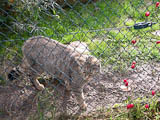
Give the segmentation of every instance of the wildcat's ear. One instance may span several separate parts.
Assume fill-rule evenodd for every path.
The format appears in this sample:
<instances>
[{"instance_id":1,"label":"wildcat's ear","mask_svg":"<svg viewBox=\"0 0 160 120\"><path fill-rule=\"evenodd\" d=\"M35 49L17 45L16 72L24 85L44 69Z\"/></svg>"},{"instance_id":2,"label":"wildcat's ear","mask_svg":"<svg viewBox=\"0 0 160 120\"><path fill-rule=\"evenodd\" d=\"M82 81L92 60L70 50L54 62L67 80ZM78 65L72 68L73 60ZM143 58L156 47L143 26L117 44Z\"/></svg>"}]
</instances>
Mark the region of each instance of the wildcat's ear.
<instances>
[{"instance_id":1,"label":"wildcat's ear","mask_svg":"<svg viewBox=\"0 0 160 120\"><path fill-rule=\"evenodd\" d=\"M87 62L90 63L98 63L99 61L96 57L89 55L87 58Z\"/></svg>"}]
</instances>

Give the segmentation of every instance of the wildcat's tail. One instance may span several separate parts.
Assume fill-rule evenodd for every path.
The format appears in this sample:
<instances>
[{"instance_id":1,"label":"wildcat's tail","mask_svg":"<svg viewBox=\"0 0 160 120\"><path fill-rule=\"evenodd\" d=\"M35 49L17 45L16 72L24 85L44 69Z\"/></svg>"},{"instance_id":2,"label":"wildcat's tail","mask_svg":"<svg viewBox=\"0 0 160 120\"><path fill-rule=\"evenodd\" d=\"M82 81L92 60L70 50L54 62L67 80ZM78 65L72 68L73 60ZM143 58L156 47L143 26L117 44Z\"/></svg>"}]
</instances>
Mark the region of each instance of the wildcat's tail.
<instances>
[{"instance_id":1,"label":"wildcat's tail","mask_svg":"<svg viewBox=\"0 0 160 120\"><path fill-rule=\"evenodd\" d=\"M12 81L18 78L21 74L22 73L20 69L20 66L16 66L18 67L15 67L9 72L7 76L10 81Z\"/></svg>"}]
</instances>

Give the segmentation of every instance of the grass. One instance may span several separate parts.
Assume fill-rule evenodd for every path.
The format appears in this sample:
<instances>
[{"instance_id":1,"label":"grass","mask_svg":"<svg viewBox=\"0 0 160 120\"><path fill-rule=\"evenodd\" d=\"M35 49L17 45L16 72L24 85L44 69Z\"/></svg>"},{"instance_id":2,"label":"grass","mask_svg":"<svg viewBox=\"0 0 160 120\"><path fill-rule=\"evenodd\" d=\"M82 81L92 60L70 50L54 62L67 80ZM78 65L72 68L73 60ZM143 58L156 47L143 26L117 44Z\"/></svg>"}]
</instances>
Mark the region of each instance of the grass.
<instances>
[{"instance_id":1,"label":"grass","mask_svg":"<svg viewBox=\"0 0 160 120\"><path fill-rule=\"evenodd\" d=\"M23 30L14 32L10 31L9 35L2 38L2 40L7 37L7 41L3 41L2 45L6 47L10 47L17 51L21 51L21 46L25 40L32 36L37 35L41 35L48 36L65 44L76 40L87 42L91 51L91 54L101 58L104 66L110 64L114 66L113 69L120 64L124 67L127 68L130 63L134 60L145 61L153 59L156 61L160 61L159 50L160 46L155 44L156 41L160 39L159 37L152 34L151 32L159 29L159 22L151 28L150 27L143 29L139 30L135 30L132 28L129 29L123 28L119 30L114 30L106 31L101 29L106 28L117 28L125 26L133 26L137 22L141 22L146 20L145 12L150 10L151 14L148 18L148 21L158 21L159 9L157 11L155 8L155 0L152 5L152 3L146 0L141 1L135 0L136 1L128 0L123 1L123 0L117 1L99 1L93 4L84 5L78 4L72 9L68 8L63 11L61 10L54 10L51 12L29 8L21 14L22 7L17 10L20 15L15 18L19 21L25 22L29 25ZM137 41L136 45L132 45L130 41L134 39L138 40ZM33 24L36 24L38 28L33 29ZM6 49L1 49L2 54ZM8 42L8 40L16 41L14 42ZM96 32L90 30L98 30ZM32 30L32 33L28 32ZM11 30L16 31L14 29ZM155 13L153 12L158 11Z\"/></svg>"}]
</instances>

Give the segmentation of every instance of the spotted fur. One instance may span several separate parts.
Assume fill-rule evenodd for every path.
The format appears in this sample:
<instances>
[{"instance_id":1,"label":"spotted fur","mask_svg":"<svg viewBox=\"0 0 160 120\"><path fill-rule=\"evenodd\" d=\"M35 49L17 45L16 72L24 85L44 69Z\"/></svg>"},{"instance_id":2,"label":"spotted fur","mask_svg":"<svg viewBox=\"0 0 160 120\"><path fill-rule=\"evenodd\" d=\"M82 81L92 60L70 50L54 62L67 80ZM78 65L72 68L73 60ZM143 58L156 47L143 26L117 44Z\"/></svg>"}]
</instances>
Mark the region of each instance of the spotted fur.
<instances>
[{"instance_id":1,"label":"spotted fur","mask_svg":"<svg viewBox=\"0 0 160 120\"><path fill-rule=\"evenodd\" d=\"M96 57L86 54L81 54L84 52L81 52L73 47L75 45L66 45L59 43L59 42L49 38L41 36L37 36L29 39L25 42L22 48L23 57L23 61L20 66L22 71L31 75L31 79L32 79L34 84L38 90L43 90L44 86L41 84L39 82L36 78L41 74L45 72L54 76L59 79L64 80L65 85L67 90L72 91L75 95L79 104L81 109L86 109L86 105L84 101L83 89L84 85L88 83L100 70L100 65L99 61Z\"/></svg>"}]
</instances>

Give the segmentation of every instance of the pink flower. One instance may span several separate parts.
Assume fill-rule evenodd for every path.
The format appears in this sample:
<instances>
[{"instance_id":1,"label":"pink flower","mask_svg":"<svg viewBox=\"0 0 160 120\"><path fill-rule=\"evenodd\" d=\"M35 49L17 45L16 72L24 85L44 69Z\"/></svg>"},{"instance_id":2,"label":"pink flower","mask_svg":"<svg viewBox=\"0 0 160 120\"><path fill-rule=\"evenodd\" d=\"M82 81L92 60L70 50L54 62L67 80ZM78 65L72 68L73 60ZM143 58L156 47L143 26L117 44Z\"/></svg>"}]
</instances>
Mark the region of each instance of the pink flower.
<instances>
[{"instance_id":1,"label":"pink flower","mask_svg":"<svg viewBox=\"0 0 160 120\"><path fill-rule=\"evenodd\" d=\"M155 91L152 91L152 95L154 96L155 95Z\"/></svg>"},{"instance_id":2,"label":"pink flower","mask_svg":"<svg viewBox=\"0 0 160 120\"><path fill-rule=\"evenodd\" d=\"M134 61L133 60L132 65L134 64L135 66L136 62Z\"/></svg>"},{"instance_id":3,"label":"pink flower","mask_svg":"<svg viewBox=\"0 0 160 120\"><path fill-rule=\"evenodd\" d=\"M157 41L156 44L160 44L160 41Z\"/></svg>"},{"instance_id":4,"label":"pink flower","mask_svg":"<svg viewBox=\"0 0 160 120\"><path fill-rule=\"evenodd\" d=\"M148 109L149 107L148 103L147 105L146 103L145 108Z\"/></svg>"},{"instance_id":5,"label":"pink flower","mask_svg":"<svg viewBox=\"0 0 160 120\"><path fill-rule=\"evenodd\" d=\"M128 104L127 107L127 109L130 109L134 107L134 104Z\"/></svg>"},{"instance_id":6,"label":"pink flower","mask_svg":"<svg viewBox=\"0 0 160 120\"><path fill-rule=\"evenodd\" d=\"M125 82L125 86L128 86L128 82Z\"/></svg>"},{"instance_id":7,"label":"pink flower","mask_svg":"<svg viewBox=\"0 0 160 120\"><path fill-rule=\"evenodd\" d=\"M134 44L136 43L136 40L132 40L131 43Z\"/></svg>"},{"instance_id":8,"label":"pink flower","mask_svg":"<svg viewBox=\"0 0 160 120\"><path fill-rule=\"evenodd\" d=\"M135 68L135 64L132 64L131 68L134 69Z\"/></svg>"},{"instance_id":9,"label":"pink flower","mask_svg":"<svg viewBox=\"0 0 160 120\"><path fill-rule=\"evenodd\" d=\"M151 14L150 13L148 10L145 14L146 18L147 17Z\"/></svg>"},{"instance_id":10,"label":"pink flower","mask_svg":"<svg viewBox=\"0 0 160 120\"><path fill-rule=\"evenodd\" d=\"M156 7L159 7L160 3L160 2L156 2Z\"/></svg>"},{"instance_id":11,"label":"pink flower","mask_svg":"<svg viewBox=\"0 0 160 120\"><path fill-rule=\"evenodd\" d=\"M124 79L123 82L126 83L128 79Z\"/></svg>"}]
</instances>

